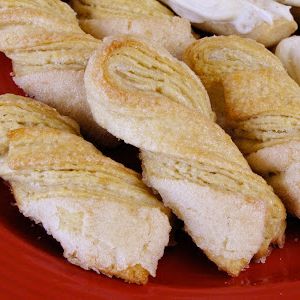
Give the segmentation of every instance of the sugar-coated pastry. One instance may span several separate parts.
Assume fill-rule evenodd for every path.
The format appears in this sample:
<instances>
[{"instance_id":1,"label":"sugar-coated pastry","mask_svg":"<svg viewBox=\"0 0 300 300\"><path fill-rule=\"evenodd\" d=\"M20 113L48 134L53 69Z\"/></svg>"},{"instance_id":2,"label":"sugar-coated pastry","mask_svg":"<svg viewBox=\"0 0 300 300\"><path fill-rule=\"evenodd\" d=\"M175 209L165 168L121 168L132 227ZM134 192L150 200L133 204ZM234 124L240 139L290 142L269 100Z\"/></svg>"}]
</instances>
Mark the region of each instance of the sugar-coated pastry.
<instances>
[{"instance_id":1,"label":"sugar-coated pastry","mask_svg":"<svg viewBox=\"0 0 300 300\"><path fill-rule=\"evenodd\" d=\"M96 142L107 146L114 145L116 140L94 122L89 108L87 104L83 81L84 70L89 57L96 48L99 41L81 30L74 12L67 4L57 0L0 0L0 50L13 60L14 82L24 90L26 94L36 98L51 106L56 108L59 112L69 116L76 120L80 125L84 135Z\"/></svg>"},{"instance_id":2,"label":"sugar-coated pastry","mask_svg":"<svg viewBox=\"0 0 300 300\"><path fill-rule=\"evenodd\" d=\"M300 86L289 77L279 59L264 47L252 40L233 36L227 37L212 37L203 39L189 47L184 55L185 62L199 75L207 89L218 116L218 120L227 131L231 133L232 137L246 157L253 170L262 175L273 187L291 213L300 217Z\"/></svg>"},{"instance_id":3,"label":"sugar-coated pastry","mask_svg":"<svg viewBox=\"0 0 300 300\"><path fill-rule=\"evenodd\" d=\"M26 216L39 223L62 245L65 257L72 263L86 269L121 278L127 282L145 284L149 275L155 276L158 261L162 256L169 239L170 226L168 218L170 212L153 195L141 180L138 174L106 157L91 144L78 135L78 125L67 117L62 117L55 110L28 98L6 94L0 97L0 143L1 147L0 164L0 176L10 183L19 210Z\"/></svg>"},{"instance_id":4,"label":"sugar-coated pastry","mask_svg":"<svg viewBox=\"0 0 300 300\"><path fill-rule=\"evenodd\" d=\"M297 24L294 20L289 7L271 0L184 0L160 0L169 6L179 15L191 21L193 25L205 31L211 32L220 35L230 35L235 34L254 39L268 47L275 45L282 39L291 35L297 28Z\"/></svg>"},{"instance_id":5,"label":"sugar-coated pastry","mask_svg":"<svg viewBox=\"0 0 300 300\"><path fill-rule=\"evenodd\" d=\"M275 53L280 59L287 71L290 76L300 85L300 36L294 36L285 39L280 42L277 47Z\"/></svg>"},{"instance_id":6,"label":"sugar-coated pastry","mask_svg":"<svg viewBox=\"0 0 300 300\"><path fill-rule=\"evenodd\" d=\"M144 181L151 187L158 191L164 202L185 224L185 229L194 241L217 266L232 276L236 276L247 266L252 257L261 259L268 255L270 243L282 244L285 230L285 210L280 200L262 178L254 174L244 158L227 134L215 123L208 96L201 82L187 66L173 57L165 49L160 48L138 38L129 36L107 37L90 59L85 74L85 83L88 99L94 116L98 123L115 136L141 149Z\"/></svg>"},{"instance_id":7,"label":"sugar-coated pastry","mask_svg":"<svg viewBox=\"0 0 300 300\"><path fill-rule=\"evenodd\" d=\"M0 95L0 118L1 122L0 127L0 155L4 156L8 149L8 140L7 133L12 130L23 128L24 126L29 127L37 126L38 128L47 127L53 128L79 135L79 128L78 124L68 117L62 116L54 109L40 102L24 97L11 94Z\"/></svg>"},{"instance_id":8,"label":"sugar-coated pastry","mask_svg":"<svg viewBox=\"0 0 300 300\"><path fill-rule=\"evenodd\" d=\"M101 39L107 36L122 34L126 34L139 35L163 46L172 54L180 58L182 53L189 44L195 40L191 33L191 25L189 21L174 15L169 9L156 0L72 0L71 4L73 8L78 14L80 21L80 25L84 31L91 34L95 37Z\"/></svg>"}]
</instances>

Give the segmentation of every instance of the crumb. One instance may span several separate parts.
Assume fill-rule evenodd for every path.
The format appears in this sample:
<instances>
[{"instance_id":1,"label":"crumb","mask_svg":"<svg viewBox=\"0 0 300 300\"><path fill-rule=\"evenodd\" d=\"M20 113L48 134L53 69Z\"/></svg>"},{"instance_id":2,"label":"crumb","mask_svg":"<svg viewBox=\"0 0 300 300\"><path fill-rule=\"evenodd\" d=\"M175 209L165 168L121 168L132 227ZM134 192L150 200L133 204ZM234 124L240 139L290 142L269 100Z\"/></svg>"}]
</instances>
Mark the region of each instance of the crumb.
<instances>
[{"instance_id":1,"label":"crumb","mask_svg":"<svg viewBox=\"0 0 300 300\"><path fill-rule=\"evenodd\" d=\"M262 258L255 260L255 263L260 263L264 264L266 261L266 257L262 257Z\"/></svg>"}]
</instances>

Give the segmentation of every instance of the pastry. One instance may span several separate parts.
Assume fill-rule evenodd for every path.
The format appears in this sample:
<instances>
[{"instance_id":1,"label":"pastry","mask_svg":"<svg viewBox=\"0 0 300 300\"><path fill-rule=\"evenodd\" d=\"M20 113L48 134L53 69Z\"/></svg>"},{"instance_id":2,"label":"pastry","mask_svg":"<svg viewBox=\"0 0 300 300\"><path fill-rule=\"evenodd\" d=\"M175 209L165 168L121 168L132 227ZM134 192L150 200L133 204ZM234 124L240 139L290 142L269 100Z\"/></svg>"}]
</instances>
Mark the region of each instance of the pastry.
<instances>
[{"instance_id":1,"label":"pastry","mask_svg":"<svg viewBox=\"0 0 300 300\"><path fill-rule=\"evenodd\" d=\"M121 278L128 282L146 284L149 274L155 276L157 264L163 253L169 238L170 226L168 218L170 211L161 204L141 181L138 174L106 157L92 145L77 135L78 127L76 123L44 105L30 99L12 95L2 95L0 99L1 139L0 176L10 183L19 210L37 223L41 223L48 233L60 242L64 250L64 256L72 263L86 269Z\"/></svg>"},{"instance_id":2,"label":"pastry","mask_svg":"<svg viewBox=\"0 0 300 300\"><path fill-rule=\"evenodd\" d=\"M246 267L253 256L257 259L263 259L269 252L270 243L282 245L285 228L285 211L281 202L262 178L254 174L240 152L225 132L215 123L208 96L201 82L187 66L173 57L164 49L153 45L137 37L120 36L105 38L96 52L91 56L85 74L85 83L88 101L97 122L115 136L139 148L141 152L144 181L161 195L163 201L185 224L185 229L194 241L217 266L232 276L236 276Z\"/></svg>"},{"instance_id":3,"label":"pastry","mask_svg":"<svg viewBox=\"0 0 300 300\"><path fill-rule=\"evenodd\" d=\"M96 142L110 147L115 144L116 140L94 122L89 108L86 101L83 79L84 70L89 57L98 45L99 41L82 31L79 26L74 12L67 4L57 0L25 0L15 1L0 0L0 51L4 52L13 61L14 80L17 85L23 89L26 94L36 98L53 107L63 114L74 118L80 125L84 135Z\"/></svg>"},{"instance_id":4,"label":"pastry","mask_svg":"<svg viewBox=\"0 0 300 300\"><path fill-rule=\"evenodd\" d=\"M297 28L297 24L294 20L290 12L290 8L284 5L277 3L272 0L213 0L209 1L203 0L160 0L169 6L179 15L190 20L193 25L205 31L220 35L230 35L234 34L254 39L268 47L275 45L282 39L291 35Z\"/></svg>"},{"instance_id":5,"label":"pastry","mask_svg":"<svg viewBox=\"0 0 300 300\"><path fill-rule=\"evenodd\" d=\"M300 163L300 87L287 74L279 59L273 54L255 41L234 36L218 37L205 38L189 47L184 55L186 63L199 75L207 89L216 109L221 124L230 133L237 144L246 157L253 170L262 175L273 187L291 213L300 217Z\"/></svg>"},{"instance_id":6,"label":"pastry","mask_svg":"<svg viewBox=\"0 0 300 300\"><path fill-rule=\"evenodd\" d=\"M155 0L142 0L138 1L132 0L72 0L71 4L73 8L78 14L80 21L80 25L84 31L91 34L95 37L101 39L107 36L122 34L130 34L139 35L163 46L171 53L177 57L181 57L182 53L187 46L195 40L191 33L191 25L188 20L175 16L170 10Z\"/></svg>"},{"instance_id":7,"label":"pastry","mask_svg":"<svg viewBox=\"0 0 300 300\"><path fill-rule=\"evenodd\" d=\"M294 17L298 24L299 24L300 20L300 1L298 0L277 0L277 2L279 2L283 4L285 4L292 7L291 10L292 13Z\"/></svg>"},{"instance_id":8,"label":"pastry","mask_svg":"<svg viewBox=\"0 0 300 300\"><path fill-rule=\"evenodd\" d=\"M294 36L285 39L280 42L277 47L275 53L279 58L283 64L287 71L290 76L300 85L300 50L299 52L300 46L300 36Z\"/></svg>"}]
</instances>

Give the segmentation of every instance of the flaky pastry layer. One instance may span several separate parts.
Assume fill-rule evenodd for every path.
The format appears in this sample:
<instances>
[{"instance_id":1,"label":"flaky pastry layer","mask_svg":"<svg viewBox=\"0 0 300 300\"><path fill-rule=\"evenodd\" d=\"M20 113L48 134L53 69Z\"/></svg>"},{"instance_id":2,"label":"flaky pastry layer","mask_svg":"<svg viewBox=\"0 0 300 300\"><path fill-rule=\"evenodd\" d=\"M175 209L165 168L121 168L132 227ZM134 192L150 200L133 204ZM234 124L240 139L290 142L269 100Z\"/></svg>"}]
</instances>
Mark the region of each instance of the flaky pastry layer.
<instances>
[{"instance_id":1,"label":"flaky pastry layer","mask_svg":"<svg viewBox=\"0 0 300 300\"><path fill-rule=\"evenodd\" d=\"M260 258L267 255L270 243L282 243L285 227L285 211L280 201L263 179L252 172L247 163L227 134L215 123L208 96L201 82L187 66L174 58L162 48L155 48L145 41L131 36L106 38L90 60L85 75L85 84L89 101L94 116L98 123L119 138L140 148L145 182L160 193L164 202L168 206L185 222L186 230L201 249L222 269L232 275L238 275L241 270L246 267L253 256ZM245 223L254 240L248 243L241 239L245 234L241 230ZM254 217L257 221L254 225L251 221ZM249 214L243 212L248 210Z\"/></svg>"}]
</instances>

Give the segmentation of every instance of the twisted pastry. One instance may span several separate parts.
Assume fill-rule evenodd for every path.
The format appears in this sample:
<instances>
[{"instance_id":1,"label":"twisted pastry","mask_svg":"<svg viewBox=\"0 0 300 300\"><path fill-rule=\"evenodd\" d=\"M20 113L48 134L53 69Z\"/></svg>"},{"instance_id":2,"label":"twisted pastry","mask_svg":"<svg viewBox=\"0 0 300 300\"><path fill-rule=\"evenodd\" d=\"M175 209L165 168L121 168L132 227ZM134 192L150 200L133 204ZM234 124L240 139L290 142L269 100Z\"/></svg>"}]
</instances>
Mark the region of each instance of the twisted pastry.
<instances>
[{"instance_id":1,"label":"twisted pastry","mask_svg":"<svg viewBox=\"0 0 300 300\"><path fill-rule=\"evenodd\" d=\"M83 80L83 76L87 60L100 42L84 32L79 27L75 14L68 5L58 0L0 0L0 49L13 61L14 80L27 94L34 97L55 108L60 112L73 118L80 124L84 134L95 141L109 146L114 144L116 140L94 122L89 108L87 104Z\"/></svg>"},{"instance_id":2,"label":"twisted pastry","mask_svg":"<svg viewBox=\"0 0 300 300\"><path fill-rule=\"evenodd\" d=\"M278 3L272 0L183 0L159 0L169 6L179 15L191 21L193 25L205 31L220 35L230 35L234 34L245 37L251 38L269 47L276 45L282 39L289 36L297 30L297 24L294 20L289 7Z\"/></svg>"},{"instance_id":3,"label":"twisted pastry","mask_svg":"<svg viewBox=\"0 0 300 300\"><path fill-rule=\"evenodd\" d=\"M277 55L286 69L289 75L300 85L300 54L299 50L300 44L300 36L293 36L283 40L277 45L275 54Z\"/></svg>"},{"instance_id":4,"label":"twisted pastry","mask_svg":"<svg viewBox=\"0 0 300 300\"><path fill-rule=\"evenodd\" d=\"M146 284L149 274L155 276L156 267L168 242L170 227L168 219L169 211L149 191L140 179L138 174L102 155L95 147L78 136L78 125L68 118L60 116L55 110L30 99L12 95L2 95L0 99L0 131L1 137L0 176L9 181L19 209L24 215L43 225L47 232L60 242L64 250L64 255L71 263L111 276L119 277L130 283Z\"/></svg>"},{"instance_id":5,"label":"twisted pastry","mask_svg":"<svg viewBox=\"0 0 300 300\"><path fill-rule=\"evenodd\" d=\"M278 58L257 42L232 36L230 37L214 37L204 39L188 48L185 54L185 60L203 81L214 103L222 124L231 134L240 149L245 155L253 170L264 176L284 202L290 212L300 217L300 187L299 183L300 163L300 88L287 74Z\"/></svg>"},{"instance_id":6,"label":"twisted pastry","mask_svg":"<svg viewBox=\"0 0 300 300\"><path fill-rule=\"evenodd\" d=\"M141 149L144 179L147 184L159 192L166 206L170 207L177 216L184 221L186 230L195 242L218 267L235 276L246 267L253 256L259 259L267 256L270 243L282 244L285 230L285 211L280 201L263 179L252 172L246 161L231 140L220 127L215 124L208 96L201 82L187 66L174 58L164 49L154 47L138 38L124 36L105 38L102 44L89 60L85 75L85 83L88 99L95 119L112 134Z\"/></svg>"},{"instance_id":7,"label":"twisted pastry","mask_svg":"<svg viewBox=\"0 0 300 300\"><path fill-rule=\"evenodd\" d=\"M139 35L164 46L173 55L180 57L187 46L195 40L191 33L191 25L188 20L175 16L170 10L155 0L142 0L138 1L132 0L72 0L71 4L73 8L78 14L80 21L80 25L84 31L91 34L95 37L101 39L107 36L122 34L130 34Z\"/></svg>"}]
</instances>

